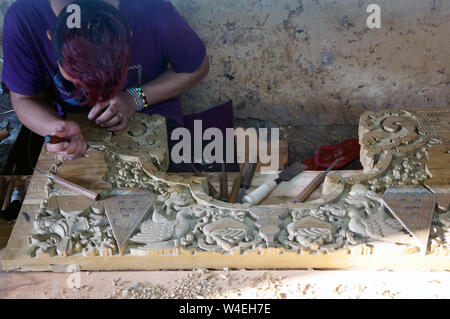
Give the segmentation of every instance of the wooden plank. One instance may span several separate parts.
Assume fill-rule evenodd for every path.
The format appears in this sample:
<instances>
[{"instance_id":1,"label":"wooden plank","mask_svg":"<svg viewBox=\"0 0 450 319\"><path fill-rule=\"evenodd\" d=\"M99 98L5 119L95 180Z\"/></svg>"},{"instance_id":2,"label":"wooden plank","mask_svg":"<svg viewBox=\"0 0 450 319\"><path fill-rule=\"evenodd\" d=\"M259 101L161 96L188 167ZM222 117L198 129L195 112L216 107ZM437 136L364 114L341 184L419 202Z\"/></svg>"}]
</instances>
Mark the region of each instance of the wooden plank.
<instances>
[{"instance_id":1,"label":"wooden plank","mask_svg":"<svg viewBox=\"0 0 450 319\"><path fill-rule=\"evenodd\" d=\"M411 234L419 241L423 254L426 253L432 220L435 207L435 199L432 193L431 193L421 186L416 185L414 186L392 186L388 188L383 196L383 200L390 210Z\"/></svg>"},{"instance_id":2,"label":"wooden plank","mask_svg":"<svg viewBox=\"0 0 450 319\"><path fill-rule=\"evenodd\" d=\"M105 200L100 203L104 208L109 221L120 252L123 255L125 251L127 242L148 213L154 202L154 198L152 194L148 193L143 193L139 194L132 194L112 197Z\"/></svg>"}]
</instances>

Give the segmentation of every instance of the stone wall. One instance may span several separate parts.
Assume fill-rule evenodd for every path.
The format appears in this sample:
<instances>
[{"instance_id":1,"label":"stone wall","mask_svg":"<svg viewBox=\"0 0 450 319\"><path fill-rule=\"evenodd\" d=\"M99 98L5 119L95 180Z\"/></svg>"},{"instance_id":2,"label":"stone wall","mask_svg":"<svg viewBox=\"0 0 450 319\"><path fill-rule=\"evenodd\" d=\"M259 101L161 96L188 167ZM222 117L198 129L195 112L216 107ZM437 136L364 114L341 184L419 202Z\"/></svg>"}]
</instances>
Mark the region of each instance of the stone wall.
<instances>
[{"instance_id":1,"label":"stone wall","mask_svg":"<svg viewBox=\"0 0 450 319\"><path fill-rule=\"evenodd\" d=\"M206 43L211 63L210 73L206 80L183 96L184 113L191 113L233 99L236 117L244 122L248 119L263 126L282 126L290 137L305 145L307 156L316 147L324 143L333 143L355 135L359 115L365 111L386 108L407 108L427 106L450 106L450 94L449 86L450 28L450 1L446 0L276 0L172 0L172 2ZM366 9L371 2L381 6L381 29L369 29L366 25L367 14ZM10 0L1 0L0 10L4 10Z\"/></svg>"},{"instance_id":2,"label":"stone wall","mask_svg":"<svg viewBox=\"0 0 450 319\"><path fill-rule=\"evenodd\" d=\"M227 0L172 0L207 44L211 61L211 71L206 81L187 94L184 101L193 109L200 109L221 100L233 99L237 116L270 119L280 124L311 125L351 124L356 122L363 111L384 108L435 106L449 106L450 96L449 84L450 30L450 0L415 0L375 1L351 0L345 1L249 0L245 1ZM381 8L382 29L369 29L366 25L366 9L369 3L377 3Z\"/></svg>"}]
</instances>

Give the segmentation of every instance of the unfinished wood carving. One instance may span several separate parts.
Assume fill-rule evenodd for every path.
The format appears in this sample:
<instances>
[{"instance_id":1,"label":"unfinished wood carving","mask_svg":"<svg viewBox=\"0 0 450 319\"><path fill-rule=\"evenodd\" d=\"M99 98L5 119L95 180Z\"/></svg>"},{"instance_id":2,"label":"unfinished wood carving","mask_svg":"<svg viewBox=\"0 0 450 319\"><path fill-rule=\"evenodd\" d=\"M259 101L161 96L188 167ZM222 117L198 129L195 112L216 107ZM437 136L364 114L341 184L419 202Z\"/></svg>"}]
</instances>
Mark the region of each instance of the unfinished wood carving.
<instances>
[{"instance_id":1,"label":"unfinished wood carving","mask_svg":"<svg viewBox=\"0 0 450 319\"><path fill-rule=\"evenodd\" d=\"M97 142L105 151L104 157L107 169L104 179L113 187L104 194L117 195L119 189L127 189L129 193L148 192L153 198L145 205L125 205L124 214L134 212L134 218L122 233L118 229L126 223L112 221L114 213L108 214L117 206L113 195L99 207L95 205L79 210L49 209L46 203L36 218L30 254L36 256L44 254L66 256L81 253L85 255L99 255L123 254L133 256L179 256L183 250L193 256L204 253L227 255L265 254L320 255L338 253L374 254L378 247L400 247L403 254L416 254L420 245L422 253L426 251L426 243L430 237L429 252L441 256L449 255L449 186L447 180L437 178L442 172L437 164L430 164L431 157L437 163L447 156L449 143L448 126L448 113L422 110L418 112L384 110L376 113L367 112L361 116L360 127L361 159L365 173L343 178L332 174L326 178L322 198L311 202L299 203L291 201L278 205L255 206L226 203L209 196L207 178L180 174L166 174L168 150L164 119L160 117L136 116L126 132L115 134L103 132ZM406 187L423 185L436 194L426 191L427 215L413 227L407 221L408 208L402 213L393 202L391 191L385 192L391 186ZM99 128L88 127L90 134ZM419 246L412 235L420 239ZM434 206L434 197L439 206Z\"/></svg>"},{"instance_id":2,"label":"unfinished wood carving","mask_svg":"<svg viewBox=\"0 0 450 319\"><path fill-rule=\"evenodd\" d=\"M32 257L60 255L61 256L67 256L81 252L85 256L112 256L117 250L117 248L109 222L104 212L86 206L85 201L78 206L79 201L74 203L73 198L61 197L53 197L49 200L42 200L39 212L36 212L33 222L33 233L29 238L30 248L29 253Z\"/></svg>"},{"instance_id":3,"label":"unfinished wood carving","mask_svg":"<svg viewBox=\"0 0 450 319\"><path fill-rule=\"evenodd\" d=\"M153 206L154 202L154 198L150 193L132 194L116 194L112 196L110 192L110 197L97 204L98 205L102 205L110 223L115 238L121 254L125 252L129 239Z\"/></svg>"}]
</instances>

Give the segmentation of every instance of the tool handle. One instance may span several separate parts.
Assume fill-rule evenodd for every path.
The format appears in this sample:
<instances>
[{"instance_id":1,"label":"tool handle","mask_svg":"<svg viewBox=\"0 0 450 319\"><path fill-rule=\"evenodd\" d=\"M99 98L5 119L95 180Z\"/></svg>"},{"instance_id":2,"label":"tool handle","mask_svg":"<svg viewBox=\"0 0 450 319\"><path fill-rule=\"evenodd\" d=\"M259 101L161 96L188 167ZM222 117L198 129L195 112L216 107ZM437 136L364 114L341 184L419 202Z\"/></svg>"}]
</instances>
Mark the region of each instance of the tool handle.
<instances>
[{"instance_id":1,"label":"tool handle","mask_svg":"<svg viewBox=\"0 0 450 319\"><path fill-rule=\"evenodd\" d=\"M227 173L224 169L224 167L223 166L222 171L220 177L220 200L224 201L228 201L229 197L228 186L228 178Z\"/></svg>"},{"instance_id":2,"label":"tool handle","mask_svg":"<svg viewBox=\"0 0 450 319\"><path fill-rule=\"evenodd\" d=\"M324 180L326 176L325 172L321 172L321 173L314 177L314 178L300 193L296 198L297 201L302 202L306 200L317 188L323 181Z\"/></svg>"},{"instance_id":3,"label":"tool handle","mask_svg":"<svg viewBox=\"0 0 450 319\"><path fill-rule=\"evenodd\" d=\"M1 130L0 131L0 142L10 136L10 135L7 129L6 128Z\"/></svg>"},{"instance_id":4,"label":"tool handle","mask_svg":"<svg viewBox=\"0 0 450 319\"><path fill-rule=\"evenodd\" d=\"M5 196L2 204L2 211L6 210L8 207L10 203L11 197L13 191L14 185L14 176L11 176L11 179L10 179L7 187L6 190Z\"/></svg>"},{"instance_id":5,"label":"tool handle","mask_svg":"<svg viewBox=\"0 0 450 319\"><path fill-rule=\"evenodd\" d=\"M45 135L44 141L49 144L55 144L63 142L68 140L57 136L47 135L46 137Z\"/></svg>"},{"instance_id":6,"label":"tool handle","mask_svg":"<svg viewBox=\"0 0 450 319\"><path fill-rule=\"evenodd\" d=\"M212 184L208 178L207 179L209 194L209 195L216 199L219 199L220 198L220 194L218 192Z\"/></svg>"},{"instance_id":7,"label":"tool handle","mask_svg":"<svg viewBox=\"0 0 450 319\"><path fill-rule=\"evenodd\" d=\"M240 188L240 186L242 179L242 174L240 174L235 178L234 182L231 193L230 192L229 201L231 203L236 203L236 201L237 201Z\"/></svg>"},{"instance_id":8,"label":"tool handle","mask_svg":"<svg viewBox=\"0 0 450 319\"><path fill-rule=\"evenodd\" d=\"M261 202L264 198L268 196L277 185L276 181L271 181L271 182L264 184L260 186L249 194L245 196L244 197L244 202L251 203L249 204L255 205Z\"/></svg>"},{"instance_id":9,"label":"tool handle","mask_svg":"<svg viewBox=\"0 0 450 319\"><path fill-rule=\"evenodd\" d=\"M53 182L74 192L84 196L92 200L96 201L100 198L99 194L72 183L64 179L54 176L52 176Z\"/></svg>"},{"instance_id":10,"label":"tool handle","mask_svg":"<svg viewBox=\"0 0 450 319\"><path fill-rule=\"evenodd\" d=\"M4 195L6 191L8 183L6 178L4 176L0 176L0 203L3 203L4 197Z\"/></svg>"}]
</instances>

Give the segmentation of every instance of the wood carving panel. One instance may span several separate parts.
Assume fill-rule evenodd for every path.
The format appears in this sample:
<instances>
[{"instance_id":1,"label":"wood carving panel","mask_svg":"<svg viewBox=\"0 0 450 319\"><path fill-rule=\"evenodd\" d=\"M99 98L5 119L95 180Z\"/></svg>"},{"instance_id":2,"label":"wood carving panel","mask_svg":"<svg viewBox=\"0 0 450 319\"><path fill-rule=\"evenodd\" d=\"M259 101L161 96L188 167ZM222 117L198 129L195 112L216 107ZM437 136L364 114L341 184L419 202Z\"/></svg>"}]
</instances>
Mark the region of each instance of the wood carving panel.
<instances>
[{"instance_id":1,"label":"wood carving panel","mask_svg":"<svg viewBox=\"0 0 450 319\"><path fill-rule=\"evenodd\" d=\"M128 130L117 134L97 133L98 128L86 126L86 135L95 135L94 141L103 150L106 169L104 179L112 189L104 189L105 203L114 203L107 210L117 206L114 198L124 189L133 194L144 192L151 193L152 201L149 205L124 205L124 214L133 213L134 218L123 233L114 231L127 223L113 222L112 228L104 211L95 205L68 212L61 208L49 209L58 197L52 197L48 203L43 203L35 222L30 254L35 257L43 254L64 256L124 254L121 258L155 256L190 256L187 260L196 256L232 256L238 258L242 256L289 256L293 262L305 255L351 254L366 255L382 253L390 246L398 254L418 254L420 245L423 253L427 248L425 243L430 239L429 253L439 256L447 256L449 246L448 175L449 112L445 110L394 111L384 110L376 113L366 112L361 116L360 127L361 159L365 172L345 177L330 174L326 179L321 199L303 203L288 201L279 205L257 205L224 203L209 196L207 178L166 173L168 150L164 120L157 116L134 116ZM425 190L427 214L412 227L395 203L405 195L388 190L393 186L404 188L428 188L433 194ZM254 267L268 265L255 261ZM419 246L412 235L420 238ZM435 208L434 199L439 204Z\"/></svg>"}]
</instances>

